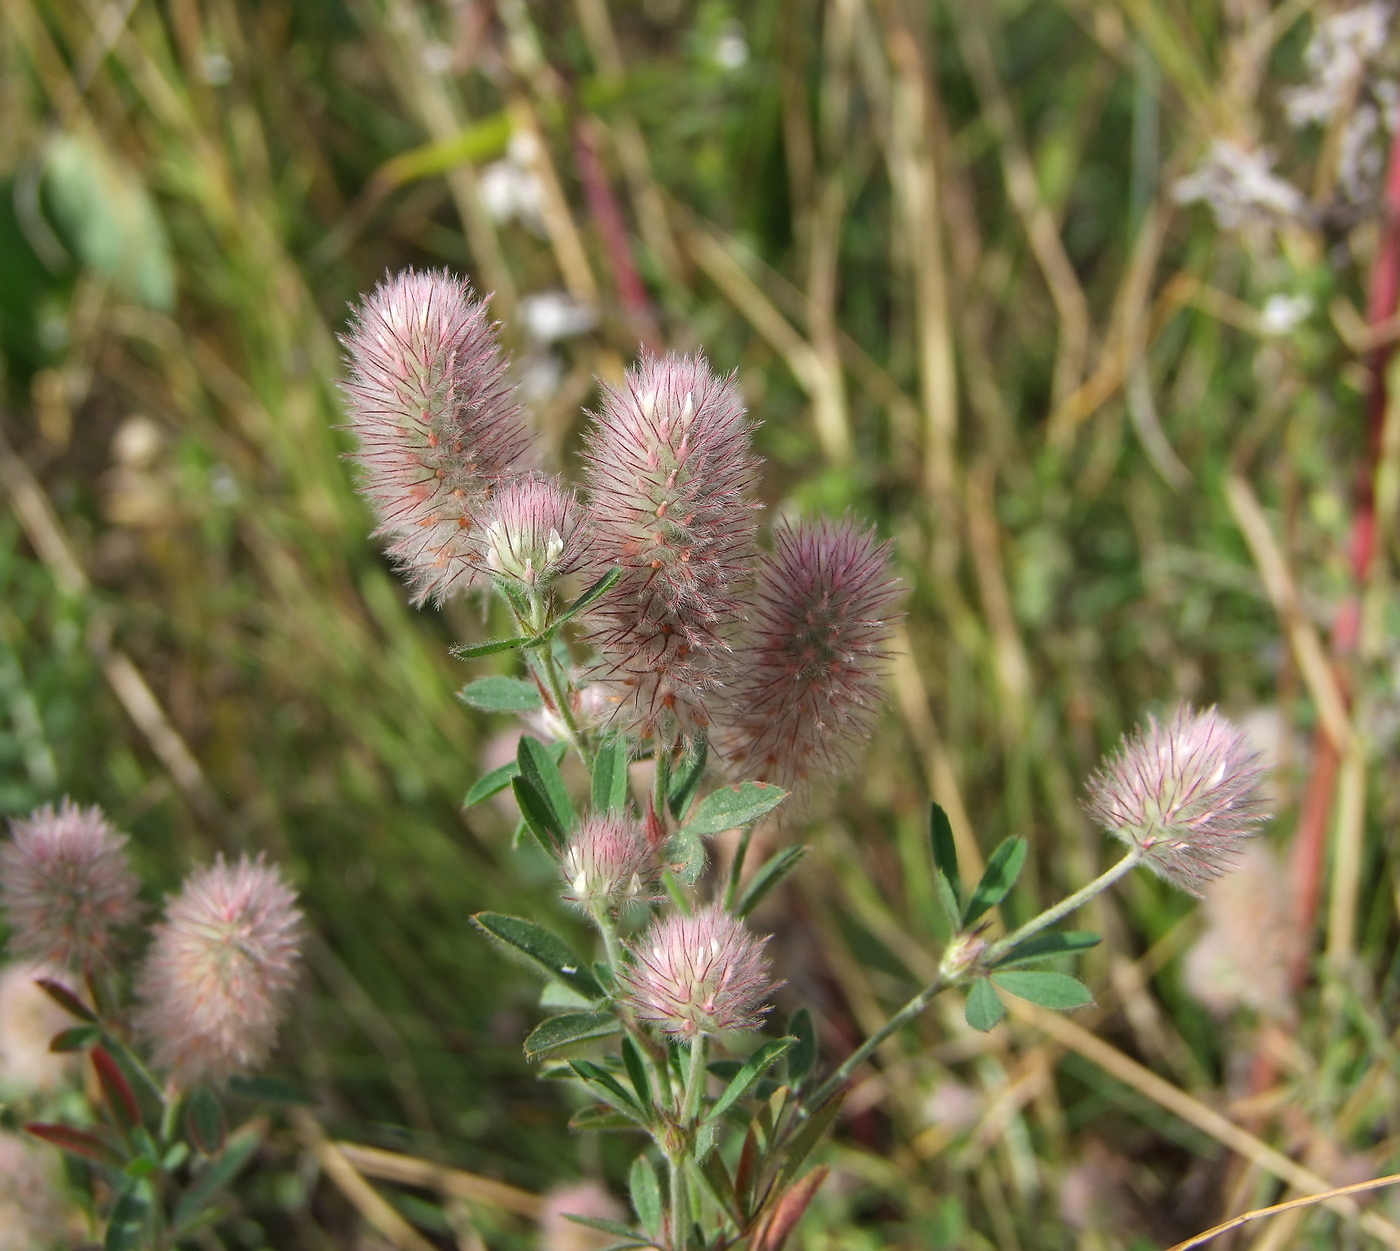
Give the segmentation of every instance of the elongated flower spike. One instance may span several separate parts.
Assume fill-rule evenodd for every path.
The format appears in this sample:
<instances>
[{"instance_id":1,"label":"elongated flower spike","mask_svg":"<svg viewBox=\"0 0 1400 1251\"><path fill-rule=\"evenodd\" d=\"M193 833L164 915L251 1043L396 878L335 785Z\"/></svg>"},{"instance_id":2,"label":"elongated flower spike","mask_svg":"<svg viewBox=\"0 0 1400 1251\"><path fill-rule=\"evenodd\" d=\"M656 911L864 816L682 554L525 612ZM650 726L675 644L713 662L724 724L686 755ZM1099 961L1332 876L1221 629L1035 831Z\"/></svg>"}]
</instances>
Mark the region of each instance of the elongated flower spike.
<instances>
[{"instance_id":1,"label":"elongated flower spike","mask_svg":"<svg viewBox=\"0 0 1400 1251\"><path fill-rule=\"evenodd\" d=\"M377 512L380 533L391 540L388 550L414 591L415 602L440 601L470 587L480 570L481 554L477 531L489 499L498 486L528 465L528 433L485 303L474 299L469 285L443 271L406 270L380 283L354 314L352 326L343 341L350 358L351 373L346 385L348 425L360 443L354 457L365 471L361 489Z\"/></svg>"},{"instance_id":2,"label":"elongated flower spike","mask_svg":"<svg viewBox=\"0 0 1400 1251\"><path fill-rule=\"evenodd\" d=\"M633 819L619 812L590 816L581 822L561 857L560 866L566 887L565 899L588 911L598 908L610 910L627 903L649 901L658 897L659 869L655 853L641 825Z\"/></svg>"},{"instance_id":3,"label":"elongated flower spike","mask_svg":"<svg viewBox=\"0 0 1400 1251\"><path fill-rule=\"evenodd\" d=\"M1086 809L1095 822L1130 846L1137 845L1147 852L1146 863L1160 876L1189 893L1200 896L1202 886L1232 868L1243 840L1256 834L1269 815L1263 811L1260 787L1266 773L1243 733L1213 708L1199 713L1183 704L1164 725L1153 718L1128 736L1091 782Z\"/></svg>"},{"instance_id":4,"label":"elongated flower spike","mask_svg":"<svg viewBox=\"0 0 1400 1251\"><path fill-rule=\"evenodd\" d=\"M136 983L141 1006L138 1022L141 1032L153 1042L156 1062L184 1090L203 1081L221 1082L262 1062L271 1050L299 967L302 917L293 892L275 867L245 856L231 866L221 858L188 876L179 895L168 902L164 922L156 927L153 945Z\"/></svg>"},{"instance_id":5,"label":"elongated flower spike","mask_svg":"<svg viewBox=\"0 0 1400 1251\"><path fill-rule=\"evenodd\" d=\"M491 501L482 535L483 565L493 577L508 579L529 588L546 586L559 576L573 572L582 564L588 529L586 515L574 495L555 477L528 473L502 486Z\"/></svg>"},{"instance_id":6,"label":"elongated flower spike","mask_svg":"<svg viewBox=\"0 0 1400 1251\"><path fill-rule=\"evenodd\" d=\"M735 777L774 782L791 791L815 778L836 779L851 768L883 701L882 678L900 585L891 570L889 545L879 541L874 532L849 519L778 525L772 554L761 559L754 604L743 642L736 649L730 693L723 707L721 740L729 769Z\"/></svg>"},{"instance_id":7,"label":"elongated flower spike","mask_svg":"<svg viewBox=\"0 0 1400 1251\"><path fill-rule=\"evenodd\" d=\"M752 497L760 462L751 450L751 428L732 379L716 378L703 357L643 356L619 388L610 388L585 440L586 481L596 525L593 555L598 572L620 565L623 577L592 615L589 640L602 657L591 678L605 687L620 719L633 732L669 740L701 734L712 718L704 696L717 685L728 643L724 634L742 615L738 593L751 577L756 504Z\"/></svg>"},{"instance_id":8,"label":"elongated flower spike","mask_svg":"<svg viewBox=\"0 0 1400 1251\"><path fill-rule=\"evenodd\" d=\"M13 954L39 962L91 969L111 958L116 931L136 920L139 913L138 882L130 869L125 850L126 838L112 827L98 807L80 808L65 797L56 812L50 805L37 809L28 818L10 821L11 840L0 848L0 905L12 930L9 947Z\"/></svg>"},{"instance_id":9,"label":"elongated flower spike","mask_svg":"<svg viewBox=\"0 0 1400 1251\"><path fill-rule=\"evenodd\" d=\"M776 987L763 949L768 939L753 936L740 921L715 904L689 915L674 913L655 921L634 946L632 961L617 974L623 997L639 1018L672 1037L687 1039L729 1031L757 1029L770 1007L763 1002Z\"/></svg>"}]
</instances>

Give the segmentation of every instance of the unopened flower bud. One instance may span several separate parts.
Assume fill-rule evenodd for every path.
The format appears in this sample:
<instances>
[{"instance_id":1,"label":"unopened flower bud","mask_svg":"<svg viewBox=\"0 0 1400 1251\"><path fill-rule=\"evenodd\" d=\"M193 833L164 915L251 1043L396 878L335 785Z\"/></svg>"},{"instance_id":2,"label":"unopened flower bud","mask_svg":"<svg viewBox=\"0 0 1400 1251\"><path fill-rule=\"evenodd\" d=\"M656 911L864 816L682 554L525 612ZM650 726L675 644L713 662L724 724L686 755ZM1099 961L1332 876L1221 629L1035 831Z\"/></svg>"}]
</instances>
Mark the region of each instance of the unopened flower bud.
<instances>
[{"instance_id":1,"label":"unopened flower bud","mask_svg":"<svg viewBox=\"0 0 1400 1251\"><path fill-rule=\"evenodd\" d=\"M954 984L974 968L988 946L987 942L978 934L961 934L954 937L946 949L940 965L940 977Z\"/></svg>"},{"instance_id":2,"label":"unopened flower bud","mask_svg":"<svg viewBox=\"0 0 1400 1251\"><path fill-rule=\"evenodd\" d=\"M561 858L560 867L566 886L565 899L589 911L596 908L611 909L627 903L647 901L656 897L659 875L654 852L640 824L624 814L610 813L590 817L581 822Z\"/></svg>"},{"instance_id":3,"label":"unopened flower bud","mask_svg":"<svg viewBox=\"0 0 1400 1251\"><path fill-rule=\"evenodd\" d=\"M1107 832L1147 852L1146 863L1162 877L1188 892L1199 896L1203 885L1233 867L1242 840L1255 834L1267 818L1259 791L1265 775L1258 754L1252 751L1244 734L1213 708L1199 714L1183 704L1164 726L1149 716L1147 725L1126 736L1117 752L1091 781L1087 811Z\"/></svg>"},{"instance_id":4,"label":"unopened flower bud","mask_svg":"<svg viewBox=\"0 0 1400 1251\"><path fill-rule=\"evenodd\" d=\"M582 556L584 528L582 513L572 492L562 487L557 479L529 474L504 485L494 497L487 516L483 541L485 565L493 575L518 582L527 587L543 586L578 567Z\"/></svg>"}]
</instances>

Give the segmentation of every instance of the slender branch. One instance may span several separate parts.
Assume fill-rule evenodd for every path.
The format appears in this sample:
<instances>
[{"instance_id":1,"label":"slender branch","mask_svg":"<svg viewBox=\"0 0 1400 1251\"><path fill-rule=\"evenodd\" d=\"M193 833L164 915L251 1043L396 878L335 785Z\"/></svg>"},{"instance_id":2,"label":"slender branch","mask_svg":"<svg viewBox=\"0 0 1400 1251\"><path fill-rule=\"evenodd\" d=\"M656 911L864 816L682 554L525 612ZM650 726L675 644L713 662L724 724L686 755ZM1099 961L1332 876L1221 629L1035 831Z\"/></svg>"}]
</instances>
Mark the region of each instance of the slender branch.
<instances>
[{"instance_id":1,"label":"slender branch","mask_svg":"<svg viewBox=\"0 0 1400 1251\"><path fill-rule=\"evenodd\" d=\"M683 1125L689 1126L697 1119L705 1082L705 1064L707 1048L707 1038L701 1033L692 1042L689 1067L685 1087L683 1105L681 1112Z\"/></svg>"},{"instance_id":2,"label":"slender branch","mask_svg":"<svg viewBox=\"0 0 1400 1251\"><path fill-rule=\"evenodd\" d=\"M671 769L671 753L657 740L653 753L653 759L655 764L651 802L657 820L664 828L666 824L667 802Z\"/></svg>"},{"instance_id":3,"label":"slender branch","mask_svg":"<svg viewBox=\"0 0 1400 1251\"><path fill-rule=\"evenodd\" d=\"M670 1218L670 1240L672 1251L684 1251L688 1240L688 1231L689 1221L685 1211L687 1204L683 1171L684 1167L684 1156L679 1154L668 1156L670 1179L669 1196Z\"/></svg>"},{"instance_id":4,"label":"slender branch","mask_svg":"<svg viewBox=\"0 0 1400 1251\"><path fill-rule=\"evenodd\" d=\"M725 912L732 909L753 833L755 822L744 826L735 852L723 901Z\"/></svg>"},{"instance_id":5,"label":"slender branch","mask_svg":"<svg viewBox=\"0 0 1400 1251\"><path fill-rule=\"evenodd\" d=\"M551 645L546 644L537 649L540 658L539 667L542 671L548 689L568 733L572 745L577 752L587 768L591 771L594 763L594 753L583 731L579 725L553 655Z\"/></svg>"}]
</instances>

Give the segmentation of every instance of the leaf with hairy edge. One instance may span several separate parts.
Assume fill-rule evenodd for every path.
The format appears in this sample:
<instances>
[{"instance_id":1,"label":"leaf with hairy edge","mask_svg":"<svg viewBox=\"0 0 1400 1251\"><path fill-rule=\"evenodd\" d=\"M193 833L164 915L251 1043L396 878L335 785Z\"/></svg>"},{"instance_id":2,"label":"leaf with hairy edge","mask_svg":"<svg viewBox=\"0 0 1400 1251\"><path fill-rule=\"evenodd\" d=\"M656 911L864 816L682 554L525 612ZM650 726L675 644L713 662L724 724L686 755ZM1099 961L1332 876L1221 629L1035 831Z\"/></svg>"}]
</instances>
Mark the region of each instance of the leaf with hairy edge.
<instances>
[{"instance_id":1,"label":"leaf with hairy edge","mask_svg":"<svg viewBox=\"0 0 1400 1251\"><path fill-rule=\"evenodd\" d=\"M622 568L615 566L608 571L558 614L555 621L555 627L567 621L579 613L585 611L604 596L617 582L622 574Z\"/></svg>"},{"instance_id":2,"label":"leaf with hairy edge","mask_svg":"<svg viewBox=\"0 0 1400 1251\"><path fill-rule=\"evenodd\" d=\"M602 743L595 757L591 780L591 799L593 811L597 813L622 810L626 805L628 794L628 769L630 754L626 741L618 736L611 736Z\"/></svg>"},{"instance_id":3,"label":"leaf with hairy edge","mask_svg":"<svg viewBox=\"0 0 1400 1251\"><path fill-rule=\"evenodd\" d=\"M667 842L665 848L666 867L686 886L693 886L706 866L706 853L702 839L693 831L687 827L676 832Z\"/></svg>"},{"instance_id":4,"label":"leaf with hairy edge","mask_svg":"<svg viewBox=\"0 0 1400 1251\"><path fill-rule=\"evenodd\" d=\"M644 1127L649 1124L649 1119L633 1098L610 1073L599 1065L585 1060L570 1061L570 1067L578 1078L583 1081L616 1110Z\"/></svg>"},{"instance_id":5,"label":"leaf with hairy edge","mask_svg":"<svg viewBox=\"0 0 1400 1251\"><path fill-rule=\"evenodd\" d=\"M788 1032L795 1040L786 1062L790 1084L799 1089L814 1066L817 1054L817 1042L811 1015L806 1007L801 1007L793 1014L788 1026Z\"/></svg>"},{"instance_id":6,"label":"leaf with hairy edge","mask_svg":"<svg viewBox=\"0 0 1400 1251\"><path fill-rule=\"evenodd\" d=\"M746 887L735 911L736 916L747 917L757 906L796 866L806 853L807 847L799 845L783 849L770 858L757 872Z\"/></svg>"},{"instance_id":7,"label":"leaf with hairy edge","mask_svg":"<svg viewBox=\"0 0 1400 1251\"><path fill-rule=\"evenodd\" d=\"M468 684L457 692L457 698L469 706L478 710L493 713L515 713L532 711L543 706L543 700L535 683L507 676L492 675L480 678Z\"/></svg>"},{"instance_id":8,"label":"leaf with hairy edge","mask_svg":"<svg viewBox=\"0 0 1400 1251\"><path fill-rule=\"evenodd\" d=\"M606 1219L569 1213L563 1213L564 1218L576 1224L608 1233L627 1240L624 1244L611 1244L608 1251L623 1251L623 1247L632 1248L646 1247L650 1245L647 1236L620 1223Z\"/></svg>"},{"instance_id":9,"label":"leaf with hairy edge","mask_svg":"<svg viewBox=\"0 0 1400 1251\"><path fill-rule=\"evenodd\" d=\"M481 776L467 793L462 804L463 808L469 808L496 794L510 786L512 779L520 774L518 760L513 760ZM546 746L556 765L561 761L567 750L567 743L559 742Z\"/></svg>"},{"instance_id":10,"label":"leaf with hairy edge","mask_svg":"<svg viewBox=\"0 0 1400 1251\"><path fill-rule=\"evenodd\" d=\"M520 768L520 779L530 784L547 803L553 819L553 828L562 842L566 842L574 823L574 812L558 767L545 745L525 734L520 740L516 757Z\"/></svg>"},{"instance_id":11,"label":"leaf with hairy edge","mask_svg":"<svg viewBox=\"0 0 1400 1251\"><path fill-rule=\"evenodd\" d=\"M650 1107L652 1103L651 1087L645 1064L638 1048L630 1037L623 1037L621 1051L623 1063L634 1088L639 1103L644 1107Z\"/></svg>"},{"instance_id":12,"label":"leaf with hairy edge","mask_svg":"<svg viewBox=\"0 0 1400 1251\"><path fill-rule=\"evenodd\" d=\"M717 1119L747 1093L749 1089L770 1066L793 1046L797 1039L790 1037L765 1042L756 1049L718 1098L708 1113L707 1120Z\"/></svg>"},{"instance_id":13,"label":"leaf with hairy edge","mask_svg":"<svg viewBox=\"0 0 1400 1251\"><path fill-rule=\"evenodd\" d=\"M662 1232L663 1202L656 1171L644 1152L636 1158L630 1170L629 1187L632 1204L638 1219L649 1237L654 1240L659 1239Z\"/></svg>"},{"instance_id":14,"label":"leaf with hairy edge","mask_svg":"<svg viewBox=\"0 0 1400 1251\"><path fill-rule=\"evenodd\" d=\"M180 1236L191 1226L198 1223L203 1213L215 1196L233 1180L248 1162L261 1143L264 1131L262 1123L254 1122L240 1130L229 1138L222 1152L196 1179L177 1204L173 1219L175 1235Z\"/></svg>"},{"instance_id":15,"label":"leaf with hairy edge","mask_svg":"<svg viewBox=\"0 0 1400 1251\"><path fill-rule=\"evenodd\" d=\"M634 1118L621 1114L608 1105L597 1105L579 1110L569 1119L568 1126L573 1131L590 1130L604 1132L645 1132L645 1127L641 1126Z\"/></svg>"},{"instance_id":16,"label":"leaf with hairy edge","mask_svg":"<svg viewBox=\"0 0 1400 1251\"><path fill-rule=\"evenodd\" d=\"M968 992L964 1012L966 1021L972 1028L981 1032L989 1032L1005 1015L1005 1007L986 978L980 978L973 982Z\"/></svg>"},{"instance_id":17,"label":"leaf with hairy edge","mask_svg":"<svg viewBox=\"0 0 1400 1251\"><path fill-rule=\"evenodd\" d=\"M930 806L929 822L931 851L934 865L947 881L955 898L959 898L961 886L956 847L949 818L941 806L934 802Z\"/></svg>"},{"instance_id":18,"label":"leaf with hairy edge","mask_svg":"<svg viewBox=\"0 0 1400 1251\"><path fill-rule=\"evenodd\" d=\"M934 872L936 897L943 926L939 935L942 940L948 941L962 929L961 908L955 891L942 871L936 868Z\"/></svg>"},{"instance_id":19,"label":"leaf with hairy edge","mask_svg":"<svg viewBox=\"0 0 1400 1251\"><path fill-rule=\"evenodd\" d=\"M1065 931L1035 936L1018 945L996 962L996 969L1006 969L1047 960L1065 955L1074 954L1096 946L1101 940L1100 935L1085 931Z\"/></svg>"},{"instance_id":20,"label":"leaf with hairy edge","mask_svg":"<svg viewBox=\"0 0 1400 1251\"><path fill-rule=\"evenodd\" d=\"M556 859L563 855L567 844L567 837L558 827L554 813L547 801L531 783L518 775L511 779L511 786L524 826L536 839L549 856Z\"/></svg>"},{"instance_id":21,"label":"leaf with hairy edge","mask_svg":"<svg viewBox=\"0 0 1400 1251\"><path fill-rule=\"evenodd\" d=\"M592 1001L602 997L602 989L565 942L549 931L531 921L502 914L483 912L471 917L473 923L489 938L530 967L547 977L557 979Z\"/></svg>"},{"instance_id":22,"label":"leaf with hairy edge","mask_svg":"<svg viewBox=\"0 0 1400 1251\"><path fill-rule=\"evenodd\" d=\"M44 978L35 978L35 983L60 1006L77 1018L85 1022L94 1024L98 1023L98 1017L69 989L55 980Z\"/></svg>"},{"instance_id":23,"label":"leaf with hairy edge","mask_svg":"<svg viewBox=\"0 0 1400 1251\"><path fill-rule=\"evenodd\" d=\"M683 827L695 835L710 835L751 824L781 803L789 793L774 784L750 781L718 789L701 800Z\"/></svg>"},{"instance_id":24,"label":"leaf with hairy edge","mask_svg":"<svg viewBox=\"0 0 1400 1251\"><path fill-rule=\"evenodd\" d=\"M1000 988L1024 1000L1046 1008L1063 1011L1091 1005L1094 999L1086 987L1074 977L1061 973L1046 971L997 971L990 978Z\"/></svg>"},{"instance_id":25,"label":"leaf with hairy edge","mask_svg":"<svg viewBox=\"0 0 1400 1251\"><path fill-rule=\"evenodd\" d=\"M1004 898L1014 886L1026 859L1027 847L1025 839L1018 836L1010 836L997 847L970 898L962 916L963 926L970 925Z\"/></svg>"},{"instance_id":26,"label":"leaf with hairy edge","mask_svg":"<svg viewBox=\"0 0 1400 1251\"><path fill-rule=\"evenodd\" d=\"M492 640L472 645L458 645L451 648L449 653L458 659L468 660L520 647L531 641L528 636L516 636L511 638Z\"/></svg>"},{"instance_id":27,"label":"leaf with hairy edge","mask_svg":"<svg viewBox=\"0 0 1400 1251\"><path fill-rule=\"evenodd\" d=\"M526 1039L524 1046L526 1056L531 1059L556 1053L580 1044L620 1033L623 1027L621 1021L611 1013L580 1012L560 1015L544 1020Z\"/></svg>"},{"instance_id":28,"label":"leaf with hairy edge","mask_svg":"<svg viewBox=\"0 0 1400 1251\"><path fill-rule=\"evenodd\" d=\"M671 776L667 802L673 817L679 820L683 816L703 777L708 755L708 743L702 737L688 749L680 766Z\"/></svg>"}]
</instances>

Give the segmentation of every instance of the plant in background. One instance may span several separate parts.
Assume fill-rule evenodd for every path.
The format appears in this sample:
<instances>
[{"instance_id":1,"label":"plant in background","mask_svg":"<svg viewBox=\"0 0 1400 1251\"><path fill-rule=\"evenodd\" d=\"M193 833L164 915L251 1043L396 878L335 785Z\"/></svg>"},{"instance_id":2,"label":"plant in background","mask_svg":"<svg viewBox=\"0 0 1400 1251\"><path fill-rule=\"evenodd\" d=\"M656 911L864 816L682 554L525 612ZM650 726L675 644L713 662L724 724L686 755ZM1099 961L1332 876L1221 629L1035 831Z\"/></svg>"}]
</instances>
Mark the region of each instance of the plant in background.
<instances>
[{"instance_id":1,"label":"plant in background","mask_svg":"<svg viewBox=\"0 0 1400 1251\"><path fill-rule=\"evenodd\" d=\"M609 387L585 437L583 510L560 482L508 467L528 464L483 307L447 274L404 274L368 296L346 345L351 355L350 416L365 482L409 583L423 594L493 586L515 619L513 635L456 649L461 658L520 652L527 677L483 676L461 690L462 700L483 711L548 715L558 741L522 735L516 759L481 778L466 796L468 806L511 787L527 830L558 864L563 896L598 929L602 959L589 959L533 920L482 912L474 921L491 940L546 980L542 1004L559 1009L528 1036L524 1049L546 1075L578 1082L594 1101L572 1119L575 1127L640 1133L650 1140L629 1172L634 1224L580 1213L577 1220L614 1236L619 1247L778 1249L808 1205L825 1172L805 1165L836 1113L845 1083L881 1043L950 987L967 987L967 1021L990 1030L1005 1012L998 990L1058 1010L1090 1003L1089 991L1068 973L1034 968L1097 943L1093 934L1046 931L1141 863L1189 890L1225 869L1238 842L1258 829L1260 770L1237 733L1218 713L1182 711L1130 739L1095 781L1091 812L1130 849L1101 877L1005 936L993 937L990 914L1012 888L1027 854L1023 838L1005 840L972 890L963 889L947 817L932 808L931 844L947 937L937 978L822 1079L811 1015L802 1008L766 1034L776 982L749 915L801 860L801 847L782 847L752 873L745 867L752 829L789 796L850 769L875 717L897 593L888 547L853 519L780 522L770 555L757 556L752 431L732 381L715 378L702 357L644 356L618 387ZM572 795L558 764L572 748L590 777L587 796ZM740 836L727 865L711 870L706 839L736 829ZM452 530L443 531L440 484L456 473ZM651 762L649 795L632 794L628 767ZM592 582L573 599L563 595L563 575L577 569ZM711 751L734 781L706 790ZM471 327L469 351L440 326ZM452 464L429 465L447 441ZM415 544L406 525L436 537Z\"/></svg>"},{"instance_id":2,"label":"plant in background","mask_svg":"<svg viewBox=\"0 0 1400 1251\"><path fill-rule=\"evenodd\" d=\"M129 931L140 918L136 879L126 859L125 842L97 808L81 809L65 800L57 811L47 807L11 824L12 839L0 847L0 896L13 954L47 962L30 976L70 1023L48 1043L52 1054L88 1058L93 1096L62 1123L38 1119L25 1125L28 1133L65 1151L89 1169L94 1219L103 1231L105 1251L163 1251L221 1216L221 1194L252 1156L267 1129L263 1118L252 1117L230 1134L225 1109L246 1103L260 1088L239 1080L266 1060L298 969L302 919L293 893L274 866L244 857L232 865L222 859L191 874L150 933L149 948L134 977L139 1006L130 1011L122 961ZM23 1146L11 1142L4 1150L19 1154Z\"/></svg>"}]
</instances>

